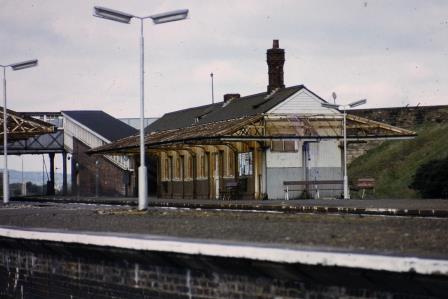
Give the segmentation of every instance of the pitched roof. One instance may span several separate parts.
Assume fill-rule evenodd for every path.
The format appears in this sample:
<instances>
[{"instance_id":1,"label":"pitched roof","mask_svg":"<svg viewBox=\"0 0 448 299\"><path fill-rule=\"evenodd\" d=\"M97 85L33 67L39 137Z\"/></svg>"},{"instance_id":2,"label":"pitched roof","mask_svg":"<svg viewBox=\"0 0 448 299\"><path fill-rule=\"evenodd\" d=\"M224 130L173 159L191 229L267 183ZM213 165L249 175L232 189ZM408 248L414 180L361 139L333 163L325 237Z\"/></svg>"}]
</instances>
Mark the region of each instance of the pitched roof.
<instances>
[{"instance_id":1,"label":"pitched roof","mask_svg":"<svg viewBox=\"0 0 448 299\"><path fill-rule=\"evenodd\" d=\"M135 134L137 130L121 121L108 114L103 111L97 110L78 110L76 111L62 111L62 113L85 126L98 134L111 141L114 141Z\"/></svg>"},{"instance_id":2,"label":"pitched roof","mask_svg":"<svg viewBox=\"0 0 448 299\"><path fill-rule=\"evenodd\" d=\"M306 87L303 85L289 87L280 89L271 95L265 92L247 96L232 100L226 104L223 102L186 109L168 113L147 127L144 132L150 132L187 127L196 124L203 124L262 114L268 111L297 92Z\"/></svg>"},{"instance_id":3,"label":"pitched roof","mask_svg":"<svg viewBox=\"0 0 448 299\"><path fill-rule=\"evenodd\" d=\"M190 126L195 123L195 118L200 118L215 110L220 108L222 106L222 102L218 103L195 107L172 112L164 114L163 116L145 128L145 133L156 131L160 131L179 128L186 127Z\"/></svg>"}]
</instances>

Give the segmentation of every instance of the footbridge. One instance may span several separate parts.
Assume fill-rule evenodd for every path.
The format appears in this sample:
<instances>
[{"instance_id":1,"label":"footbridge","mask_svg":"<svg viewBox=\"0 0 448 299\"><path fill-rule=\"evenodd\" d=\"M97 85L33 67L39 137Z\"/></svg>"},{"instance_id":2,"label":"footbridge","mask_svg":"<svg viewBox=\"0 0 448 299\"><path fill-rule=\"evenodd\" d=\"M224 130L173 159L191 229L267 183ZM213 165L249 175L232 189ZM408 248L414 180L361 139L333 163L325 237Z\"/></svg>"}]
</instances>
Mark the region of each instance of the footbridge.
<instances>
[{"instance_id":1,"label":"footbridge","mask_svg":"<svg viewBox=\"0 0 448 299\"><path fill-rule=\"evenodd\" d=\"M22 112L19 114L41 120L45 122L53 124L57 129L55 132L31 137L19 140L13 140L8 143L8 155L43 155L48 154L50 163L49 168L50 175L47 185L47 195L54 195L55 191L55 165L54 160L56 154L61 154L63 163L63 194L67 195L67 153L64 147L63 117L61 112ZM0 147L0 154L3 154L3 147Z\"/></svg>"}]
</instances>

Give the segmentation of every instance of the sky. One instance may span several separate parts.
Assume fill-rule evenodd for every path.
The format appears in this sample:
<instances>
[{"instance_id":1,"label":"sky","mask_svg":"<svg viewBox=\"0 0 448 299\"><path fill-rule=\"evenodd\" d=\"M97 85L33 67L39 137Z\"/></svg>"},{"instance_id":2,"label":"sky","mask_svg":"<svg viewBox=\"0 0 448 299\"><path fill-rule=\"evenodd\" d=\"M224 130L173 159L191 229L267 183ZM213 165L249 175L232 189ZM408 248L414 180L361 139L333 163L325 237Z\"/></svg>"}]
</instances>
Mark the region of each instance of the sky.
<instances>
[{"instance_id":1,"label":"sky","mask_svg":"<svg viewBox=\"0 0 448 299\"><path fill-rule=\"evenodd\" d=\"M366 97L369 101L364 107L387 107L411 105L448 105L448 13L448 1L368 1L346 0L337 1L263 0L216 1L198 0L105 1L31 0L0 0L0 64L7 64L35 58L39 59L39 67L15 72L7 71L8 108L17 111L102 110L116 117L137 117L139 113L139 24L134 19L129 25L93 17L93 6L102 6L141 16L187 7L191 11L188 20L154 26L149 20L145 22L145 117L159 117L167 112L211 103L211 86L210 73L214 72L214 93L216 102L226 93L239 93L243 96L265 91L267 83L266 49L271 48L273 39L279 39L281 48L286 49L285 86L303 84L324 99L331 100L332 91L337 94L337 101L343 104Z\"/></svg>"}]
</instances>

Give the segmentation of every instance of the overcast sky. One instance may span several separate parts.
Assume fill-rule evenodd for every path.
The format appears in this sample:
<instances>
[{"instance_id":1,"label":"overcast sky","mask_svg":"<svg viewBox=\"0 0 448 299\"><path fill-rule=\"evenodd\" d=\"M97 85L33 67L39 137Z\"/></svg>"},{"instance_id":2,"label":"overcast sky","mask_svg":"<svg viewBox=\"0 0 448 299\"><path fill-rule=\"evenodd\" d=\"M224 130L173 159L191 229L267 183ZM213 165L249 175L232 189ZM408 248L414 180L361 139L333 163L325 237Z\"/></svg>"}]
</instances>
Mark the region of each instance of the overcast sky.
<instances>
[{"instance_id":1,"label":"overcast sky","mask_svg":"<svg viewBox=\"0 0 448 299\"><path fill-rule=\"evenodd\" d=\"M143 16L179 8L190 8L189 20L154 26L151 22L145 22L146 116L156 117L170 111L211 103L210 72L215 74L215 100L221 100L224 93L240 93L242 96L265 91L267 83L266 49L272 47L272 39L279 39L281 48L286 49L285 82L287 86L303 84L325 99L330 100L332 91L336 92L341 103L367 97L369 107L448 104L448 1L303 1L295 0L181 1L136 1L0 0L0 65L35 58L40 60L37 68L7 73L9 108L18 111L48 111L101 109L117 117L137 117L139 112L139 25L135 21L125 24L92 17L93 6L98 5Z\"/></svg>"}]
</instances>

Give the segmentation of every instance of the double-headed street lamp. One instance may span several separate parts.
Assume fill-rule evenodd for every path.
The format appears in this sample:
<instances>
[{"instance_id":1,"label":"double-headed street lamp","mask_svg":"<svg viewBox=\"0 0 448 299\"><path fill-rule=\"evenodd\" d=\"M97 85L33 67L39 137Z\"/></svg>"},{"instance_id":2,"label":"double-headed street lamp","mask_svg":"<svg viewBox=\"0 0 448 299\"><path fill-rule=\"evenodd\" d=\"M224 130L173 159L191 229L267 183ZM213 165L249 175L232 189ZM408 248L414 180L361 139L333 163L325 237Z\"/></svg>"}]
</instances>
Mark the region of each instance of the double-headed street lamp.
<instances>
[{"instance_id":1,"label":"double-headed street lamp","mask_svg":"<svg viewBox=\"0 0 448 299\"><path fill-rule=\"evenodd\" d=\"M15 71L33 67L38 65L38 60L29 60L21 62L7 65L0 65L3 69L3 78L4 76L3 85L3 116L3 125L4 135L3 137L4 141L3 148L4 154L3 183L3 201L5 204L9 202L9 179L8 174L7 151L7 138L8 134L7 129L7 103L6 80L6 68L11 67L11 69Z\"/></svg>"},{"instance_id":2,"label":"double-headed street lamp","mask_svg":"<svg viewBox=\"0 0 448 299\"><path fill-rule=\"evenodd\" d=\"M351 108L353 108L364 104L368 101L366 99L362 99L345 105L332 104L328 103L323 103L321 104L323 107L335 109L344 111L343 112L343 125L344 159L344 172L343 183L344 199L350 199L349 189L348 185L347 162L347 146L346 113L346 109Z\"/></svg>"},{"instance_id":3,"label":"double-headed street lamp","mask_svg":"<svg viewBox=\"0 0 448 299\"><path fill-rule=\"evenodd\" d=\"M139 195L138 210L146 210L148 205L147 192L147 170L145 164L144 124L144 46L143 23L144 19L152 19L154 24L159 24L182 20L187 18L189 12L188 9L177 10L143 17L141 17L103 7L94 7L94 16L123 23L129 24L132 18L140 19L140 97L140 156L139 179L138 183Z\"/></svg>"}]
</instances>

